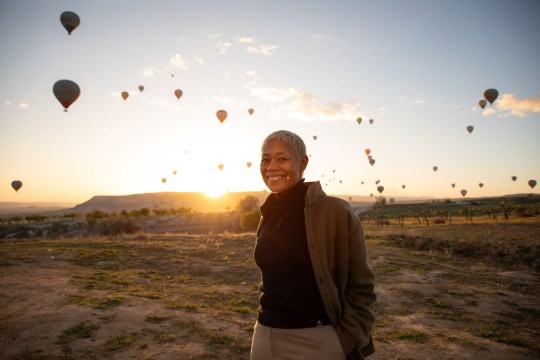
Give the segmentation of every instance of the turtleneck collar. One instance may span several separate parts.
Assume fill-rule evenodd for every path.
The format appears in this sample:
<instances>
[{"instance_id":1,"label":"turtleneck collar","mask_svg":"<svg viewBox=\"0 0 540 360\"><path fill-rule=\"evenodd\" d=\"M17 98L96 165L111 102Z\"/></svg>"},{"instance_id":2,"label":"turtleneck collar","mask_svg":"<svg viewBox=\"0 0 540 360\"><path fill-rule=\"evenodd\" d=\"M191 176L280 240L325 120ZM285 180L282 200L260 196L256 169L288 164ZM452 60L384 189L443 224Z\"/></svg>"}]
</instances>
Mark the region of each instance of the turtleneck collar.
<instances>
[{"instance_id":1,"label":"turtleneck collar","mask_svg":"<svg viewBox=\"0 0 540 360\"><path fill-rule=\"evenodd\" d=\"M291 188L279 193L275 193L276 204L289 204L293 203L298 200L299 197L304 197L307 190L307 186L305 186L304 179L301 179L298 183Z\"/></svg>"}]
</instances>

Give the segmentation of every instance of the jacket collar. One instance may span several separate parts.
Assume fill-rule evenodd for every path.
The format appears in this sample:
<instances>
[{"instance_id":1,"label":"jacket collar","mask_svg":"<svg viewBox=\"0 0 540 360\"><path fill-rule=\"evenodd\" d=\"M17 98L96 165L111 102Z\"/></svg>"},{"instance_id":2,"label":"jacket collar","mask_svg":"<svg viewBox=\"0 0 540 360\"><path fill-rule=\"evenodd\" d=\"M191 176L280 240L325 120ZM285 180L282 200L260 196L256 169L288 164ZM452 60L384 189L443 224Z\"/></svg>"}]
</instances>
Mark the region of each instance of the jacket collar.
<instances>
[{"instance_id":1,"label":"jacket collar","mask_svg":"<svg viewBox=\"0 0 540 360\"><path fill-rule=\"evenodd\" d=\"M320 182L318 181L314 181L316 182L306 182L307 186L308 184L308 189L306 194L305 203L306 207L309 207L313 205L318 201L325 196L326 196L326 194L322 188Z\"/></svg>"}]
</instances>

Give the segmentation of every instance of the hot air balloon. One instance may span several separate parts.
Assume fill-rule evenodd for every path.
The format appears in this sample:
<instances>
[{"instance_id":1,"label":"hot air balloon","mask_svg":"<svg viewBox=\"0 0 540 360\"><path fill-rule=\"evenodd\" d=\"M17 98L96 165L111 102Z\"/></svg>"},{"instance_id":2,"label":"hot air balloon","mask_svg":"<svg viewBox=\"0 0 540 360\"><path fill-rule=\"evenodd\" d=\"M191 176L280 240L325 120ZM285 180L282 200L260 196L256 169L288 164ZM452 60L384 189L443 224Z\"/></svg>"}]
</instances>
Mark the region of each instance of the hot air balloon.
<instances>
[{"instance_id":1,"label":"hot air balloon","mask_svg":"<svg viewBox=\"0 0 540 360\"><path fill-rule=\"evenodd\" d=\"M162 178L162 183L166 183L167 179L166 178Z\"/></svg>"},{"instance_id":2,"label":"hot air balloon","mask_svg":"<svg viewBox=\"0 0 540 360\"><path fill-rule=\"evenodd\" d=\"M369 119L369 123L372 124L373 124L374 120L373 119Z\"/></svg>"},{"instance_id":3,"label":"hot air balloon","mask_svg":"<svg viewBox=\"0 0 540 360\"><path fill-rule=\"evenodd\" d=\"M371 152L371 150L369 149L365 149L365 154L369 156Z\"/></svg>"},{"instance_id":4,"label":"hot air balloon","mask_svg":"<svg viewBox=\"0 0 540 360\"><path fill-rule=\"evenodd\" d=\"M478 103L481 108L484 109L487 104L487 101L485 100L480 100Z\"/></svg>"},{"instance_id":5,"label":"hot air balloon","mask_svg":"<svg viewBox=\"0 0 540 360\"><path fill-rule=\"evenodd\" d=\"M516 176L512 176L511 178L514 182L518 179L517 178Z\"/></svg>"},{"instance_id":6,"label":"hot air balloon","mask_svg":"<svg viewBox=\"0 0 540 360\"><path fill-rule=\"evenodd\" d=\"M224 165L223 164L219 164L218 167L220 171L224 168Z\"/></svg>"},{"instance_id":7,"label":"hot air balloon","mask_svg":"<svg viewBox=\"0 0 540 360\"><path fill-rule=\"evenodd\" d=\"M375 183L375 184L379 184L380 182L380 180L376 180Z\"/></svg>"},{"instance_id":8,"label":"hot air balloon","mask_svg":"<svg viewBox=\"0 0 540 360\"><path fill-rule=\"evenodd\" d=\"M375 162L375 159L371 158L370 160L369 158L369 163L373 166Z\"/></svg>"},{"instance_id":9,"label":"hot air balloon","mask_svg":"<svg viewBox=\"0 0 540 360\"><path fill-rule=\"evenodd\" d=\"M251 162L247 162L246 165L249 169L252 165L252 163Z\"/></svg>"},{"instance_id":10,"label":"hot air balloon","mask_svg":"<svg viewBox=\"0 0 540 360\"><path fill-rule=\"evenodd\" d=\"M313 138L315 140L317 140L318 136L317 138L317 135L314 135Z\"/></svg>"},{"instance_id":11,"label":"hot air balloon","mask_svg":"<svg viewBox=\"0 0 540 360\"><path fill-rule=\"evenodd\" d=\"M451 184L452 188L455 188L455 183L453 183Z\"/></svg>"},{"instance_id":12,"label":"hot air balloon","mask_svg":"<svg viewBox=\"0 0 540 360\"><path fill-rule=\"evenodd\" d=\"M176 89L174 93L178 100L179 98L180 100L180 98L183 94L182 90L178 89Z\"/></svg>"},{"instance_id":13,"label":"hot air balloon","mask_svg":"<svg viewBox=\"0 0 540 360\"><path fill-rule=\"evenodd\" d=\"M536 180L532 179L528 181L528 185L532 188L530 189L534 189L534 187L535 187L537 183Z\"/></svg>"},{"instance_id":14,"label":"hot air balloon","mask_svg":"<svg viewBox=\"0 0 540 360\"><path fill-rule=\"evenodd\" d=\"M80 94L80 89L78 85L74 82L69 80L58 80L53 86L53 92L58 101L62 104L66 112L70 105L77 100Z\"/></svg>"},{"instance_id":15,"label":"hot air balloon","mask_svg":"<svg viewBox=\"0 0 540 360\"><path fill-rule=\"evenodd\" d=\"M433 170L435 173L438 169L438 166L433 166Z\"/></svg>"},{"instance_id":16,"label":"hot air balloon","mask_svg":"<svg viewBox=\"0 0 540 360\"><path fill-rule=\"evenodd\" d=\"M357 123L360 124L361 124L362 120L362 118L360 117L357 118Z\"/></svg>"},{"instance_id":17,"label":"hot air balloon","mask_svg":"<svg viewBox=\"0 0 540 360\"><path fill-rule=\"evenodd\" d=\"M474 129L474 127L469 125L468 127L467 125L467 130L469 133L473 133L472 132Z\"/></svg>"},{"instance_id":18,"label":"hot air balloon","mask_svg":"<svg viewBox=\"0 0 540 360\"><path fill-rule=\"evenodd\" d=\"M377 187L378 192L381 193L384 191L384 186L381 185Z\"/></svg>"},{"instance_id":19,"label":"hot air balloon","mask_svg":"<svg viewBox=\"0 0 540 360\"><path fill-rule=\"evenodd\" d=\"M248 109L248 112L251 116L254 112L254 109L253 108L249 108L251 109Z\"/></svg>"},{"instance_id":20,"label":"hot air balloon","mask_svg":"<svg viewBox=\"0 0 540 360\"><path fill-rule=\"evenodd\" d=\"M140 92L143 92L144 88L144 86L143 85L139 85L138 88Z\"/></svg>"},{"instance_id":21,"label":"hot air balloon","mask_svg":"<svg viewBox=\"0 0 540 360\"><path fill-rule=\"evenodd\" d=\"M467 190L463 189L460 191L460 192L463 197L465 197L467 193Z\"/></svg>"},{"instance_id":22,"label":"hot air balloon","mask_svg":"<svg viewBox=\"0 0 540 360\"><path fill-rule=\"evenodd\" d=\"M176 175L177 173L177 171L175 169L173 172L173 175Z\"/></svg>"},{"instance_id":23,"label":"hot air balloon","mask_svg":"<svg viewBox=\"0 0 540 360\"><path fill-rule=\"evenodd\" d=\"M18 192L18 191L22 186L22 182L18 180L13 180L15 181L12 181L11 185L13 189L17 192Z\"/></svg>"},{"instance_id":24,"label":"hot air balloon","mask_svg":"<svg viewBox=\"0 0 540 360\"><path fill-rule=\"evenodd\" d=\"M497 99L499 93L498 92L496 89L491 88L484 91L484 97L492 106L493 102Z\"/></svg>"},{"instance_id":25,"label":"hot air balloon","mask_svg":"<svg viewBox=\"0 0 540 360\"><path fill-rule=\"evenodd\" d=\"M124 90L121 94L121 98L122 97L124 101L129 97L129 93L125 91Z\"/></svg>"},{"instance_id":26,"label":"hot air balloon","mask_svg":"<svg viewBox=\"0 0 540 360\"><path fill-rule=\"evenodd\" d=\"M225 110L218 110L216 114L217 117L220 122L223 123L225 119L226 119L228 114L227 113Z\"/></svg>"},{"instance_id":27,"label":"hot air balloon","mask_svg":"<svg viewBox=\"0 0 540 360\"><path fill-rule=\"evenodd\" d=\"M406 185L402 185L402 189L405 189L406 187Z\"/></svg>"},{"instance_id":28,"label":"hot air balloon","mask_svg":"<svg viewBox=\"0 0 540 360\"><path fill-rule=\"evenodd\" d=\"M68 31L68 35L80 25L80 20L79 16L75 13L70 11L64 11L60 16L60 20L65 29Z\"/></svg>"},{"instance_id":29,"label":"hot air balloon","mask_svg":"<svg viewBox=\"0 0 540 360\"><path fill-rule=\"evenodd\" d=\"M483 183L482 183L480 183L478 184L481 189L484 185Z\"/></svg>"}]
</instances>

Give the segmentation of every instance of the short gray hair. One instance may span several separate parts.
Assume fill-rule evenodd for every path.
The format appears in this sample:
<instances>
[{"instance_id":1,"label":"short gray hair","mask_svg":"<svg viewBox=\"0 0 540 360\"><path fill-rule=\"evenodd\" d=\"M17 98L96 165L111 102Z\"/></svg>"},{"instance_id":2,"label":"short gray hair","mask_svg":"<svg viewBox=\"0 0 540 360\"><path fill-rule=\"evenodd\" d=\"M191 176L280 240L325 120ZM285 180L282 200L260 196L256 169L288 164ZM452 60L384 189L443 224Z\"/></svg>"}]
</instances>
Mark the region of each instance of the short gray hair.
<instances>
[{"instance_id":1,"label":"short gray hair","mask_svg":"<svg viewBox=\"0 0 540 360\"><path fill-rule=\"evenodd\" d=\"M282 141L292 147L298 158L298 160L302 159L303 157L307 155L306 148L305 144L302 138L298 135L290 131L286 130L278 130L268 135L262 143L262 147L270 141L274 140L278 140Z\"/></svg>"}]
</instances>

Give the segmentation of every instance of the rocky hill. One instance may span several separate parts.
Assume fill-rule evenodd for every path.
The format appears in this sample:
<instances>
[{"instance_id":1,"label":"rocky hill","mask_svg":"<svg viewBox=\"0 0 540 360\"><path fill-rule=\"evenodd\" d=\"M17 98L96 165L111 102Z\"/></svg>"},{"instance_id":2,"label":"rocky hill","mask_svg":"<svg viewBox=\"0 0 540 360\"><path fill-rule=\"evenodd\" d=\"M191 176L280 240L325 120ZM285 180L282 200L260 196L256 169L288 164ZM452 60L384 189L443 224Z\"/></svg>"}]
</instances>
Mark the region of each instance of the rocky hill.
<instances>
[{"instance_id":1,"label":"rocky hill","mask_svg":"<svg viewBox=\"0 0 540 360\"><path fill-rule=\"evenodd\" d=\"M222 212L234 210L240 200L244 199L247 196L255 196L261 205L269 194L269 192L229 192L218 198L212 198L203 193L189 192L170 192L148 193L117 196L95 196L85 202L74 207L72 211L79 213L87 213L91 211L100 210L108 213L115 212L137 210L142 208L157 209L190 208L196 211L204 213L209 212Z\"/></svg>"}]
</instances>

